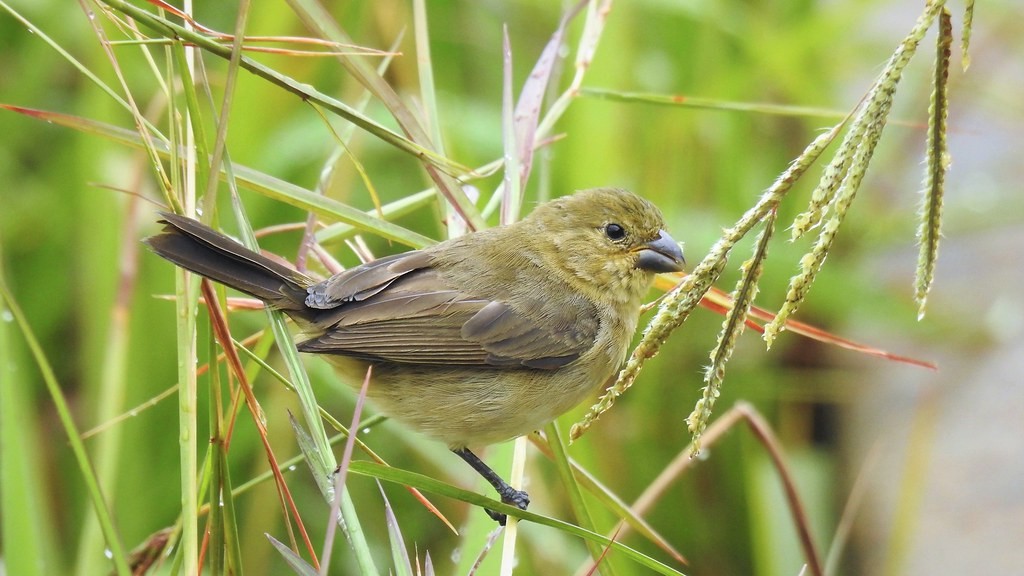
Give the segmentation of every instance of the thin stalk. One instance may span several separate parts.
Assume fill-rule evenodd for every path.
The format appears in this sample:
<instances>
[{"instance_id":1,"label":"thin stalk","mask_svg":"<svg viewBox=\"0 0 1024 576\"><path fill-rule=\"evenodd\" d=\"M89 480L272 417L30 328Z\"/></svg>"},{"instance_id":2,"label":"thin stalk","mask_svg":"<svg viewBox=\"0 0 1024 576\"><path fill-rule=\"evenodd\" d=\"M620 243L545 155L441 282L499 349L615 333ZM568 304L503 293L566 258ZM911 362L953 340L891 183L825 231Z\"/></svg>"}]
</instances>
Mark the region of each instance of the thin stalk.
<instances>
[{"instance_id":1,"label":"thin stalk","mask_svg":"<svg viewBox=\"0 0 1024 576\"><path fill-rule=\"evenodd\" d=\"M567 491L570 505L575 516L577 525L584 529L596 532L596 527L582 494L579 483L575 480L567 454L567 444L556 423L552 422L544 429L546 434L556 468L562 485ZM603 556L605 547L592 540L585 540L587 547L594 562L598 563ZM600 564L601 574L605 576L611 576L616 573L610 562L604 562Z\"/></svg>"},{"instance_id":2,"label":"thin stalk","mask_svg":"<svg viewBox=\"0 0 1024 576\"><path fill-rule=\"evenodd\" d=\"M362 128L387 143L429 164L436 165L447 172L456 173L466 173L467 169L388 129L340 101L318 91L307 84L299 82L272 69L242 54L239 60L240 67L302 98L316 103ZM230 46L225 46L206 36L162 18L122 0L99 0L115 9L133 18L146 27L169 38L176 38L226 60L231 58L232 50Z\"/></svg>"},{"instance_id":3,"label":"thin stalk","mask_svg":"<svg viewBox=\"0 0 1024 576\"><path fill-rule=\"evenodd\" d=\"M118 576L131 576L131 571L127 563L127 557L109 509L107 502L80 436L69 406L52 368L21 309L10 292L1 271L0 274L0 297L22 334L35 360L55 408L73 455L83 476L84 483L105 540L110 559Z\"/></svg>"}]
</instances>

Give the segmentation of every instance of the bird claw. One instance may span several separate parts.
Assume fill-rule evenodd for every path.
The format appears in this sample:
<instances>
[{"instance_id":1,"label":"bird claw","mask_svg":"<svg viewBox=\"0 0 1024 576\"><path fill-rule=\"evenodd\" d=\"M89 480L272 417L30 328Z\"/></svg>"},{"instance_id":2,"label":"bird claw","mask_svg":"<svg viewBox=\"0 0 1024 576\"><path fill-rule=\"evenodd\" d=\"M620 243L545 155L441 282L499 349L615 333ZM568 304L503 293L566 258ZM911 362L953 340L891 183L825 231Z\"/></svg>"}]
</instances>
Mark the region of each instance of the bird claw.
<instances>
[{"instance_id":1,"label":"bird claw","mask_svg":"<svg viewBox=\"0 0 1024 576\"><path fill-rule=\"evenodd\" d=\"M518 490L506 485L503 490L499 492L502 502L515 506L522 510L527 510L530 500L528 493L524 491Z\"/></svg>"},{"instance_id":2,"label":"bird claw","mask_svg":"<svg viewBox=\"0 0 1024 576\"><path fill-rule=\"evenodd\" d=\"M526 510L530 502L530 498L527 492L515 489L506 484L498 490L502 502L516 507L522 510ZM507 516L508 515L488 509L484 509L486 513L501 526L505 526L507 521Z\"/></svg>"},{"instance_id":3,"label":"bird claw","mask_svg":"<svg viewBox=\"0 0 1024 576\"><path fill-rule=\"evenodd\" d=\"M505 526L507 522L507 515L503 513L498 512L485 508L485 511L490 518L495 521L501 526Z\"/></svg>"}]
</instances>

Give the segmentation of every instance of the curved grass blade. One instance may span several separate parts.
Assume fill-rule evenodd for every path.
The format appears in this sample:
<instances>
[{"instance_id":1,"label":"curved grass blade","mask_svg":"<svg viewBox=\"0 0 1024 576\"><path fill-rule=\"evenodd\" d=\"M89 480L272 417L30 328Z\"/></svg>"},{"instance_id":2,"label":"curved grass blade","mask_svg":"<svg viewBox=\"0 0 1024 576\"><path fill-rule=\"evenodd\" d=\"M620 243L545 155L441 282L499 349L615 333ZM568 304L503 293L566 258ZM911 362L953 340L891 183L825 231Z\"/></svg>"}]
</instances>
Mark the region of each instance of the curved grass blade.
<instances>
[{"instance_id":1,"label":"curved grass blade","mask_svg":"<svg viewBox=\"0 0 1024 576\"><path fill-rule=\"evenodd\" d=\"M486 228L486 223L473 203L460 184L452 175L463 175L470 172L467 168L456 164L439 153L440 144L433 142L423 125L383 76L361 58L339 58L339 63L363 85L381 101L409 137L407 141L430 154L420 156L425 170L440 192L450 203L455 212L475 230ZM320 3L308 0L288 0L288 4L308 28L320 36L336 42L352 43L351 39L334 18Z\"/></svg>"},{"instance_id":2,"label":"curved grass blade","mask_svg":"<svg viewBox=\"0 0 1024 576\"><path fill-rule=\"evenodd\" d=\"M610 489L604 485L591 473L572 458L567 458L576 482L598 500L610 512L616 517L620 519L620 524L627 526L654 544L681 564L688 564L686 558L678 551L641 516L642 512L636 510L624 501ZM538 434L531 434L528 439L547 457L553 460L554 456L552 451L546 440ZM619 528L614 531L619 533Z\"/></svg>"},{"instance_id":3,"label":"curved grass blade","mask_svg":"<svg viewBox=\"0 0 1024 576\"><path fill-rule=\"evenodd\" d=\"M342 526L345 535L355 555L358 564L363 574L373 575L378 573L356 512L354 504L347 489L343 489L340 494L335 493L330 475L324 476L321 468L315 463L322 458L315 441L301 425L293 415L289 414L290 419L297 443L310 470L319 488L325 499L332 503L336 500L340 511L339 520L344 519Z\"/></svg>"},{"instance_id":4,"label":"curved grass blade","mask_svg":"<svg viewBox=\"0 0 1024 576\"><path fill-rule=\"evenodd\" d=\"M434 165L448 173L461 174L468 172L467 168L445 158L431 150L392 131L344 103L321 92L309 85L297 81L242 54L238 64L244 69L306 100L314 102L358 126L383 141L430 164ZM232 49L207 36L186 28L159 16L121 0L100 0L110 7L129 16L153 31L167 38L177 38L226 60L231 58Z\"/></svg>"},{"instance_id":5,"label":"curved grass blade","mask_svg":"<svg viewBox=\"0 0 1024 576\"><path fill-rule=\"evenodd\" d=\"M224 343L222 347L229 369L236 377L263 446L269 464L275 478L275 484L282 506L283 511L292 513L305 543L313 556L312 546L285 480L280 472L281 468L270 444L265 425L265 418L250 385L244 368L234 346L230 344L232 340L225 315L214 293L212 282L204 278L202 288L207 305L213 332L219 342ZM280 349L291 345L290 336L281 341L279 334L274 333ZM287 345L279 345L284 341ZM328 445L327 451L331 452Z\"/></svg>"},{"instance_id":6,"label":"curved grass blade","mask_svg":"<svg viewBox=\"0 0 1024 576\"><path fill-rule=\"evenodd\" d=\"M565 21L572 20L585 5L587 9L584 26L576 49L575 70L574 76L569 86L551 105L537 127L535 134L535 140L543 140L550 137L554 126L580 92L583 80L592 63L593 57L602 36L612 4L611 0L582 0L566 12Z\"/></svg>"},{"instance_id":7,"label":"curved grass blade","mask_svg":"<svg viewBox=\"0 0 1024 576\"><path fill-rule=\"evenodd\" d=\"M414 576L412 565L398 521L393 509L380 482L378 480L377 485L384 502L386 523L389 537L389 542L394 573L398 576Z\"/></svg>"},{"instance_id":8,"label":"curved grass blade","mask_svg":"<svg viewBox=\"0 0 1024 576\"><path fill-rule=\"evenodd\" d=\"M131 111L131 105L118 94L107 84L97 76L87 67L68 52L42 30L7 4L4 0L0 0L0 6L29 30L33 34L41 39L88 79L116 102L120 106L126 110ZM162 141L166 143L166 137L162 135L156 127L149 122L145 117L141 117L148 130Z\"/></svg>"},{"instance_id":9,"label":"curved grass blade","mask_svg":"<svg viewBox=\"0 0 1024 576\"><path fill-rule=\"evenodd\" d=\"M297 576L319 576L318 571L312 566L299 556L287 546L269 534L264 534L273 546L281 555L285 561Z\"/></svg>"},{"instance_id":10,"label":"curved grass blade","mask_svg":"<svg viewBox=\"0 0 1024 576\"><path fill-rule=\"evenodd\" d=\"M562 484L569 496L569 502L578 524L586 530L596 532L597 528L584 500L580 484L574 476L566 451L567 445L555 422L551 422L546 426L545 431L552 454L552 459L558 472ZM600 573L613 576L616 572L612 563L603 561L606 551L605 547L598 543L590 540L585 541L594 564L603 566Z\"/></svg>"},{"instance_id":11,"label":"curved grass blade","mask_svg":"<svg viewBox=\"0 0 1024 576\"><path fill-rule=\"evenodd\" d=\"M546 526L595 542L603 546L610 546L618 552L652 571L669 576L680 576L682 573L630 547L601 535L566 522L517 508L480 494L459 488L430 477L405 470L387 467L367 461L353 461L349 472L416 488L462 501L474 505L517 517L521 521L527 521Z\"/></svg>"},{"instance_id":12,"label":"curved grass blade","mask_svg":"<svg viewBox=\"0 0 1024 576\"><path fill-rule=\"evenodd\" d=\"M234 165L233 169L237 180L244 188L302 209L312 211L327 219L340 221L363 231L368 232L413 248L420 248L436 243L433 239L404 228L309 190L245 166ZM85 132L95 134L134 147L142 147L142 142L136 132L90 119L59 113L0 103L1 108ZM161 157L166 158L170 156L169 148L158 142L154 147ZM413 206L396 211L396 216L407 213ZM416 196L417 201L423 201L423 196Z\"/></svg>"},{"instance_id":13,"label":"curved grass blade","mask_svg":"<svg viewBox=\"0 0 1024 576\"><path fill-rule=\"evenodd\" d=\"M386 221L397 219L431 205L437 201L437 192L435 188L432 188L408 195L382 206L379 211L375 210L365 213L370 217L378 215ZM319 244L328 244L341 241L352 237L359 232L358 228L350 224L339 222L327 226L315 232L314 237Z\"/></svg>"},{"instance_id":14,"label":"curved grass blade","mask_svg":"<svg viewBox=\"0 0 1024 576\"><path fill-rule=\"evenodd\" d=\"M31 328L26 318L10 292L1 271L0 274L0 296L6 309L19 328L43 378L76 461L83 476L84 483L105 540L110 559L118 576L131 576L131 571L127 563L126 552L122 544L111 514L73 417L69 406L54 372Z\"/></svg>"},{"instance_id":15,"label":"curved grass blade","mask_svg":"<svg viewBox=\"0 0 1024 576\"><path fill-rule=\"evenodd\" d=\"M45 464L36 452L42 444L39 430L27 425L25 415L34 413L38 406L32 403L35 390L25 379L29 372L21 363L22 353L14 348L14 340L17 329L13 325L11 312L0 297L0 444L3 448L0 454L0 507L4 512L0 519L0 532L3 536L4 556L4 568L8 573L29 576L43 576L57 572L60 558L56 551L57 533L50 519L54 517L52 503L42 471Z\"/></svg>"},{"instance_id":16,"label":"curved grass blade","mask_svg":"<svg viewBox=\"0 0 1024 576\"><path fill-rule=\"evenodd\" d=\"M842 111L816 107L784 105L758 102L740 102L681 95L672 95L623 91L591 87L585 87L580 90L579 96L612 101L628 102L675 107L722 111L743 112L781 116L834 118L839 119L846 117L849 113Z\"/></svg>"}]
</instances>

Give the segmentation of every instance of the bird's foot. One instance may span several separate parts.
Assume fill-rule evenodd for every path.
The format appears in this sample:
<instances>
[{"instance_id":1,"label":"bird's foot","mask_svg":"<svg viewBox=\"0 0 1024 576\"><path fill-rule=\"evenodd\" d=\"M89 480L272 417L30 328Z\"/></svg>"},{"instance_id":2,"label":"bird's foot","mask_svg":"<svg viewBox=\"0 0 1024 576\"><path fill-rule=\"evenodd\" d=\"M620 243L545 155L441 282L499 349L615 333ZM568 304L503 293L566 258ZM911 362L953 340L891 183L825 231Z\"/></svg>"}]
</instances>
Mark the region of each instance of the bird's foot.
<instances>
[{"instance_id":1,"label":"bird's foot","mask_svg":"<svg viewBox=\"0 0 1024 576\"><path fill-rule=\"evenodd\" d=\"M527 492L515 489L507 484L496 488L500 497L502 502L516 507L522 510L526 510L530 502L529 496ZM485 509L488 516L497 522L502 526L505 526L507 521L507 515L503 513L497 512L489 509Z\"/></svg>"},{"instance_id":2,"label":"bird's foot","mask_svg":"<svg viewBox=\"0 0 1024 576\"><path fill-rule=\"evenodd\" d=\"M522 510L526 510L530 502L528 494L524 491L515 489L506 482L471 451L467 448L457 448L452 450L472 467L494 487L500 497L502 502L516 507ZM494 520L503 526L506 524L507 518L506 514L487 509L484 510Z\"/></svg>"}]
</instances>

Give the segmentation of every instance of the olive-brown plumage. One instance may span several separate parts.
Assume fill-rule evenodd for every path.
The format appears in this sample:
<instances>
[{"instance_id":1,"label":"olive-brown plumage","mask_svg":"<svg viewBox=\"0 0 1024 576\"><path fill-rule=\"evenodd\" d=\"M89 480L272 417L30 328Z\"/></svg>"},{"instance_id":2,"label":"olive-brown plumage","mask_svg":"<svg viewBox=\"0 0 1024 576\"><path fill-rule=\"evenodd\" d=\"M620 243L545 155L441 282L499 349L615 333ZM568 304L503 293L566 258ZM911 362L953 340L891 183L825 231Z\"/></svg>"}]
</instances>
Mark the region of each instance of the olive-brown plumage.
<instances>
[{"instance_id":1,"label":"olive-brown plumage","mask_svg":"<svg viewBox=\"0 0 1024 576\"><path fill-rule=\"evenodd\" d=\"M542 204L519 223L473 233L423 249L387 257L342 272L319 283L248 249L193 220L165 213L166 232L146 240L156 253L181 266L252 295L290 315L303 332L298 350L325 355L352 386L360 384L369 364L374 365L368 396L381 411L448 445L492 482L505 501L526 508L527 496L510 488L467 449L513 438L537 429L587 398L613 375L623 360L637 324L640 304L656 273L682 270L682 252L666 231L661 213L651 202L619 189L592 189Z\"/></svg>"}]
</instances>

